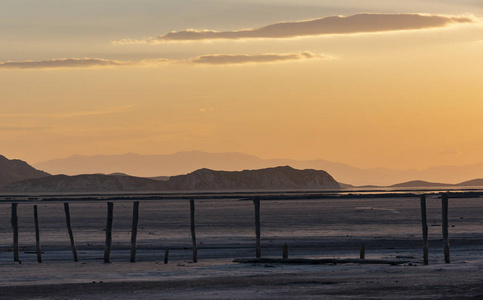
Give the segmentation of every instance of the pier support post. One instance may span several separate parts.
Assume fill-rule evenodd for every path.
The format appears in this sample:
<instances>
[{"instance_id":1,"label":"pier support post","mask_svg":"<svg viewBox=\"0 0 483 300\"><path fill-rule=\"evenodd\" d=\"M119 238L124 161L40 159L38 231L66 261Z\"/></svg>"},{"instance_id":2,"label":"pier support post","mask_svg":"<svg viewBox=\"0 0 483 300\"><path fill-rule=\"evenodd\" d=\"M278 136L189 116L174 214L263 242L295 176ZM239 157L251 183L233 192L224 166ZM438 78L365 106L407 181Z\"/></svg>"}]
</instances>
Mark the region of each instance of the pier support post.
<instances>
[{"instance_id":1,"label":"pier support post","mask_svg":"<svg viewBox=\"0 0 483 300\"><path fill-rule=\"evenodd\" d=\"M194 201L192 198L190 201L190 225L192 241L193 255L193 262L196 263L197 261L197 244L196 240L195 223L195 206Z\"/></svg>"},{"instance_id":2,"label":"pier support post","mask_svg":"<svg viewBox=\"0 0 483 300\"><path fill-rule=\"evenodd\" d=\"M285 242L283 246L283 250L282 257L283 259L287 259L288 257L288 246L286 242Z\"/></svg>"},{"instance_id":3,"label":"pier support post","mask_svg":"<svg viewBox=\"0 0 483 300\"><path fill-rule=\"evenodd\" d=\"M254 204L255 212L255 222L256 240L256 258L260 258L261 256L261 237L260 218L260 200L261 199L257 198L253 200Z\"/></svg>"},{"instance_id":4,"label":"pier support post","mask_svg":"<svg viewBox=\"0 0 483 300\"><path fill-rule=\"evenodd\" d=\"M64 208L66 219L66 224L68 232L70 239L72 251L75 263L76 262L78 261L76 246L72 230L71 225L70 213L69 204L70 203L66 202L64 204Z\"/></svg>"},{"instance_id":5,"label":"pier support post","mask_svg":"<svg viewBox=\"0 0 483 300\"><path fill-rule=\"evenodd\" d=\"M11 206L11 222L13 233L13 247L14 261L16 262L20 262L19 255L19 238L18 234L19 230L18 225L18 215L17 213L18 203L12 203Z\"/></svg>"},{"instance_id":6,"label":"pier support post","mask_svg":"<svg viewBox=\"0 0 483 300\"><path fill-rule=\"evenodd\" d=\"M34 216L35 232L36 236L36 245L37 259L38 263L41 263L42 262L41 253L40 234L38 218L38 212L37 205L35 205L33 206Z\"/></svg>"},{"instance_id":7,"label":"pier support post","mask_svg":"<svg viewBox=\"0 0 483 300\"><path fill-rule=\"evenodd\" d=\"M110 263L110 254L112 243L112 233L113 213L113 203L108 201L107 206L108 210L107 212L106 233L105 247L104 258L104 263Z\"/></svg>"},{"instance_id":8,"label":"pier support post","mask_svg":"<svg viewBox=\"0 0 483 300\"><path fill-rule=\"evenodd\" d=\"M137 201L133 203L133 213L132 224L131 239L131 243L130 262L134 262L136 261L137 233L138 226L139 212L139 201Z\"/></svg>"},{"instance_id":9,"label":"pier support post","mask_svg":"<svg viewBox=\"0 0 483 300\"><path fill-rule=\"evenodd\" d=\"M360 259L365 259L365 252L366 248L364 243L362 242L361 241L360 248Z\"/></svg>"},{"instance_id":10,"label":"pier support post","mask_svg":"<svg viewBox=\"0 0 483 300\"><path fill-rule=\"evenodd\" d=\"M448 219L448 194L443 192L442 197L442 231L443 237L444 257L445 263L450 263L450 246L449 241L448 226L449 228Z\"/></svg>"},{"instance_id":11,"label":"pier support post","mask_svg":"<svg viewBox=\"0 0 483 300\"><path fill-rule=\"evenodd\" d=\"M424 265L428 265L429 263L429 256L428 251L429 253L428 240L428 231L427 218L426 201L426 197L425 195L421 195L420 199L421 215L422 226L423 246L423 261Z\"/></svg>"}]
</instances>

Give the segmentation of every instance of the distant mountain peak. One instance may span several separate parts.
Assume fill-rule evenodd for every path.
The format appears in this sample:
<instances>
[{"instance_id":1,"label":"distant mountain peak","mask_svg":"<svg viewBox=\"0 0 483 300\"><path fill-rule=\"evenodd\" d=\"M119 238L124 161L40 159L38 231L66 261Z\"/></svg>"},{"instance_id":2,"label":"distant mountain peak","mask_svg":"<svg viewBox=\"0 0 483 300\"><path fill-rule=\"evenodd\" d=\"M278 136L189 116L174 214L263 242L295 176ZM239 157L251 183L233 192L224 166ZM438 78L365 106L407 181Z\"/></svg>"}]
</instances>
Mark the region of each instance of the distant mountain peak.
<instances>
[{"instance_id":1,"label":"distant mountain peak","mask_svg":"<svg viewBox=\"0 0 483 300\"><path fill-rule=\"evenodd\" d=\"M25 162L21 160L15 159L10 160L4 156L0 155L0 187L14 182L23 180L27 179L45 177L51 175L45 172L40 171L32 167Z\"/></svg>"}]
</instances>

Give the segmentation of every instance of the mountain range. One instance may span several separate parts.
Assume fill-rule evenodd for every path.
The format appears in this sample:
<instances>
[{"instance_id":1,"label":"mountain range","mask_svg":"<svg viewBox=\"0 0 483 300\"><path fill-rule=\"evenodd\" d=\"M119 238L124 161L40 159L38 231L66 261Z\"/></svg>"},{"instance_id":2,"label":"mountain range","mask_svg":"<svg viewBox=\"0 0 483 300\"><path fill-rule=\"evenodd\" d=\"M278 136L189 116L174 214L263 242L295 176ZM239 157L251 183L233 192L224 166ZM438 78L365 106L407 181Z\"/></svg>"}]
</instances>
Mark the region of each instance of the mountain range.
<instances>
[{"instance_id":1,"label":"mountain range","mask_svg":"<svg viewBox=\"0 0 483 300\"><path fill-rule=\"evenodd\" d=\"M483 185L483 178L461 182L457 184L437 183L418 180L411 181L397 184L395 184L388 187L392 188L455 188L482 187Z\"/></svg>"},{"instance_id":2,"label":"mountain range","mask_svg":"<svg viewBox=\"0 0 483 300\"><path fill-rule=\"evenodd\" d=\"M457 183L483 177L483 163L460 166L444 166L434 167L423 170L397 170L386 168L380 168L364 169L351 166L347 164L322 160L307 160L303 161L287 159L262 159L255 156L239 153L210 153L198 151L191 151L165 155L143 155L132 153L117 155L103 155L85 156L77 155L62 159L52 160L32 165L51 174L62 174L73 175L99 173L108 174L116 172L120 172L139 177L170 176L184 174L200 169L205 168L214 170L239 171L247 169L257 169L288 165L298 169L308 169L325 170L330 174L340 183L347 183L355 186L370 185L387 186L416 179L431 182L440 182Z\"/></svg>"},{"instance_id":3,"label":"mountain range","mask_svg":"<svg viewBox=\"0 0 483 300\"><path fill-rule=\"evenodd\" d=\"M100 192L153 191L215 191L260 190L333 190L355 187L349 184L339 183L325 171L310 169L298 170L289 166L265 168L253 170L233 171L217 171L206 168L199 169L188 174L173 176L137 177L118 172L107 175L103 174L61 175L51 175L45 172L37 170L21 160L10 160L0 155L0 191L17 193L38 192L54 193L59 192ZM475 179L455 184L439 183L420 180L414 180L387 186L360 186L357 188L383 187L399 189L414 188L458 188L479 187L483 186L483 179Z\"/></svg>"},{"instance_id":4,"label":"mountain range","mask_svg":"<svg viewBox=\"0 0 483 300\"><path fill-rule=\"evenodd\" d=\"M0 189L1 192L28 193L67 193L88 192L165 191L230 191L253 190L306 190L310 189L317 190L337 190L341 187L327 172L315 170L298 170L285 166L257 170L231 171L215 171L207 169L201 169L185 175L174 176L166 180L159 180L129 176L120 174L109 175L99 174L90 174L69 176L65 175L57 175L25 180L9 184Z\"/></svg>"}]
</instances>

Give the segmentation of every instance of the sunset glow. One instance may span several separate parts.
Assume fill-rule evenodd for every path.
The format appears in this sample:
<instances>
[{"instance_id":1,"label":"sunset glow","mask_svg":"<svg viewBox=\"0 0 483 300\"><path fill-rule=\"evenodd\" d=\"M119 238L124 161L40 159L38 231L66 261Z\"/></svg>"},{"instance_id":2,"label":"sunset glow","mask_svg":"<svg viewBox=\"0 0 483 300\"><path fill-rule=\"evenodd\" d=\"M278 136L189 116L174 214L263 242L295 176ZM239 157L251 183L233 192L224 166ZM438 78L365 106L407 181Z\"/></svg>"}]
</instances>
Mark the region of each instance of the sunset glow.
<instances>
[{"instance_id":1,"label":"sunset glow","mask_svg":"<svg viewBox=\"0 0 483 300\"><path fill-rule=\"evenodd\" d=\"M116 154L131 152L143 154L167 154L181 151L238 152L256 155L263 158L322 159L341 162L364 168L387 167L398 169L418 169L443 165L461 165L483 162L483 88L483 5L476 1L342 1L277 1L263 0L241 1L156 1L150 0L113 2L109 0L91 1L19 1L7 0L1 11L0 102L0 154L34 163L73 155Z\"/></svg>"}]
</instances>

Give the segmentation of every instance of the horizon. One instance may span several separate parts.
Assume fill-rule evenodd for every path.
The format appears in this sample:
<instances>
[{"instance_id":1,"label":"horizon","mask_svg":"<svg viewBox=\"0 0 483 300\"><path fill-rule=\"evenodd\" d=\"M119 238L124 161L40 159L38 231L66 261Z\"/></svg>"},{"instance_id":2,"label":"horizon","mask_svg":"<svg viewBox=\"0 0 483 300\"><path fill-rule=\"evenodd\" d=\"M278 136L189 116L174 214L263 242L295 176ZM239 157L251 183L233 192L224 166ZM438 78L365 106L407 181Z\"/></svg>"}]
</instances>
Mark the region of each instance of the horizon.
<instances>
[{"instance_id":1,"label":"horizon","mask_svg":"<svg viewBox=\"0 0 483 300\"><path fill-rule=\"evenodd\" d=\"M0 84L2 109L0 113L0 154L34 164L75 155L118 155L122 153L155 153L159 155L195 151L211 153L246 153L263 159L322 160L341 163L363 169L421 170L443 166L464 166L482 163L483 137L481 79L483 75L483 6L475 1L361 1L255 0L222 2L215 0L182 0L175 3L145 0L113 6L111 1L52 1L7 1L0 14L3 24L1 32Z\"/></svg>"},{"instance_id":2,"label":"horizon","mask_svg":"<svg viewBox=\"0 0 483 300\"><path fill-rule=\"evenodd\" d=\"M287 159L266 160L253 155L233 152L229 153L211 153L200 151L190 151L164 155L146 155L131 153L116 155L96 155L90 156L76 155L61 159L30 164L33 167L53 175L108 174L122 173L131 176L148 178L153 177L167 177L187 174L202 169L208 169L218 171L233 171L256 170L287 166L299 170L320 170L328 173L339 182L355 186L387 186L414 181L423 181L431 183L458 184L482 178L483 170L483 163L459 166L440 166L419 170L412 169L404 170L381 168L364 169L338 162L332 162L325 160L318 160L302 161Z\"/></svg>"},{"instance_id":3,"label":"horizon","mask_svg":"<svg viewBox=\"0 0 483 300\"><path fill-rule=\"evenodd\" d=\"M389 167L378 166L365 168L358 166L339 161L332 161L321 158L317 159L300 160L296 159L280 157L272 158L268 158L260 157L256 155L247 153L237 152L210 152L199 150L190 150L186 151L180 151L171 153L163 154L146 154L133 152L129 152L113 154L94 154L90 155L78 154L74 154L64 157L57 158L35 162L26 161L25 159L21 158L14 158L6 157L9 159L18 159L26 162L31 165L34 165L48 162L58 160L63 160L75 157L83 157L106 156L122 156L131 154L135 155L144 156L168 156L185 153L193 153L195 152L209 154L237 154L255 157L264 160L291 160L299 162L312 161L326 161L332 163L342 164L361 169L387 169L401 171L409 171L413 170L417 171L421 171L433 168L446 167L460 167L483 164L483 162L477 162L469 164L457 165L440 165L430 166L426 168L414 169L416 168L407 169L387 168Z\"/></svg>"}]
</instances>

